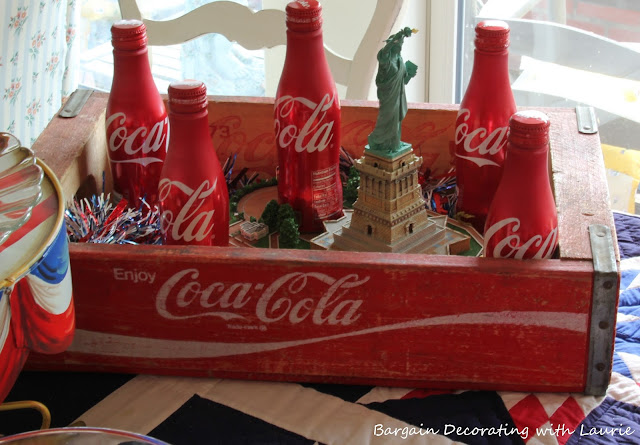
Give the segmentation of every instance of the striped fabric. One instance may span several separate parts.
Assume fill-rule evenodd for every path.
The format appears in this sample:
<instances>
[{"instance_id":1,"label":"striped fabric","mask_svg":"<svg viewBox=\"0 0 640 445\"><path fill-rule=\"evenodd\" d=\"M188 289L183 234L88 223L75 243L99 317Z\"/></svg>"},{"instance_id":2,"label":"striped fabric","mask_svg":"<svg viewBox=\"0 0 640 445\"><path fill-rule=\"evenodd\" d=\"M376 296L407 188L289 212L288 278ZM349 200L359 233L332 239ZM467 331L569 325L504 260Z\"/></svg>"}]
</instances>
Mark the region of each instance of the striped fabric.
<instances>
[{"instance_id":1,"label":"striped fabric","mask_svg":"<svg viewBox=\"0 0 640 445\"><path fill-rule=\"evenodd\" d=\"M60 206L58 195L53 183L46 176L41 185L42 193L28 220L0 246L0 278L7 279L11 278L9 286L0 289L0 403L4 399L20 371L30 350L45 353L55 353L65 350L72 340L75 322L66 228L62 220L58 217Z\"/></svg>"}]
</instances>

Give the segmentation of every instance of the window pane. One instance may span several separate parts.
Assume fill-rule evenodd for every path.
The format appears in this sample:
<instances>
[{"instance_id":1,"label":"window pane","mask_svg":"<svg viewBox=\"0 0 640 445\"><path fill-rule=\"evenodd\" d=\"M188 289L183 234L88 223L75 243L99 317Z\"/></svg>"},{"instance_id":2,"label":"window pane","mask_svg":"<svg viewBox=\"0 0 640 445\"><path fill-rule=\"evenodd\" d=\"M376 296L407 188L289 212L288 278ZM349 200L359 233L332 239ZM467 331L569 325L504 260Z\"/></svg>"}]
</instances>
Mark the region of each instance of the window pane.
<instances>
[{"instance_id":1,"label":"window pane","mask_svg":"<svg viewBox=\"0 0 640 445\"><path fill-rule=\"evenodd\" d=\"M460 87L459 101L468 82L473 62L474 26L484 18L495 18L506 20L512 27L509 65L512 88L518 106L542 106L575 107L578 103L595 107L599 123L599 134L603 147L613 209L633 212L636 192L640 178L640 27L640 1L626 0L461 0L463 27L461 54Z\"/></svg>"},{"instance_id":2,"label":"window pane","mask_svg":"<svg viewBox=\"0 0 640 445\"><path fill-rule=\"evenodd\" d=\"M152 72L159 92L166 93L170 81L188 78L202 80L207 85L208 93L214 95L241 95L264 96L264 50L249 51L217 34L209 34L180 45L151 47ZM80 84L84 86L105 91L110 90L113 71L113 59L110 38L110 26L121 17L117 0L84 0L82 11L82 24L86 38L82 51ZM136 0L143 17L154 20L169 20L180 16L196 8L212 1L208 0ZM255 10L262 10L262 0L234 0Z\"/></svg>"}]
</instances>

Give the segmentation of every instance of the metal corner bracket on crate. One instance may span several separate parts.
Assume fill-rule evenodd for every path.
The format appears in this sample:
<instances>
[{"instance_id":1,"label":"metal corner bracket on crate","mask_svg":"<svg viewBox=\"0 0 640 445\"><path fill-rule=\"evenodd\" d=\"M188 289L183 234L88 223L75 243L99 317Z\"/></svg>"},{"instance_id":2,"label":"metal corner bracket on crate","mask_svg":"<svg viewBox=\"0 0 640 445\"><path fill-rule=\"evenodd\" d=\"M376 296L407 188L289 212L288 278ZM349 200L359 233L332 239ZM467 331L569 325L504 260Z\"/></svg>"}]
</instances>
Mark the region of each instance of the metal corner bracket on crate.
<instances>
[{"instance_id":1,"label":"metal corner bracket on crate","mask_svg":"<svg viewBox=\"0 0 640 445\"><path fill-rule=\"evenodd\" d=\"M590 106L578 105L576 108L576 112L578 128L579 131L584 134L594 134L598 132L598 128L597 121L594 108Z\"/></svg>"},{"instance_id":2,"label":"metal corner bracket on crate","mask_svg":"<svg viewBox=\"0 0 640 445\"><path fill-rule=\"evenodd\" d=\"M89 98L94 90L90 89L78 89L71 95L63 106L59 113L59 116L65 118L72 118L78 115Z\"/></svg>"},{"instance_id":3,"label":"metal corner bracket on crate","mask_svg":"<svg viewBox=\"0 0 640 445\"><path fill-rule=\"evenodd\" d=\"M592 249L594 270L592 304L590 327L590 339L587 378L585 393L598 396L605 394L609 383L612 366L612 360L613 348L611 340L614 336L618 290L616 283L618 279L618 271L613 240L609 227L602 225L590 225L589 230L590 240Z\"/></svg>"}]
</instances>

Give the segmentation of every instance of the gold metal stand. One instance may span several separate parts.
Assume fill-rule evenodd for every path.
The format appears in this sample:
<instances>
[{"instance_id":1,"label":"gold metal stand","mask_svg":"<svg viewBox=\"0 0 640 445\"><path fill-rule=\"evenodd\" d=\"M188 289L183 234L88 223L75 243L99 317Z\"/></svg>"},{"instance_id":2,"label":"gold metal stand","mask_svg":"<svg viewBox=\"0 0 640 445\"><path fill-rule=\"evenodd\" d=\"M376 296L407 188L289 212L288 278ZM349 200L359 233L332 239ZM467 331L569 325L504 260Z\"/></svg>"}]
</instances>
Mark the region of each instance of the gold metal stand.
<instances>
[{"instance_id":1,"label":"gold metal stand","mask_svg":"<svg viewBox=\"0 0 640 445\"><path fill-rule=\"evenodd\" d=\"M37 411L41 414L42 418L42 423L40 429L49 429L51 422L51 415L49 409L43 404L39 402L35 401L17 401L13 402L7 402L0 404L0 412L5 411L11 411L23 409L33 409Z\"/></svg>"}]
</instances>

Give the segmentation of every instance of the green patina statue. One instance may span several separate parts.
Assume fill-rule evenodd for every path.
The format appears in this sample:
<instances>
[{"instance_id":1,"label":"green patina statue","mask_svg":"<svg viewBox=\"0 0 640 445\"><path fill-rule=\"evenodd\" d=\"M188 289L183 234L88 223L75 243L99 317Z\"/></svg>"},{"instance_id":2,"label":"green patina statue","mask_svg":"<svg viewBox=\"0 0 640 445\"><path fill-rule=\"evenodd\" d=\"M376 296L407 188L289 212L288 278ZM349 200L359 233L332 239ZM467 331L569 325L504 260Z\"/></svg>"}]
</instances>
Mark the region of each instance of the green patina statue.
<instances>
[{"instance_id":1,"label":"green patina statue","mask_svg":"<svg viewBox=\"0 0 640 445\"><path fill-rule=\"evenodd\" d=\"M405 38L418 31L405 26L404 29L388 38L385 45L378 53L377 57L379 64L378 72L376 76L377 95L379 100L379 112L374 130L368 137L368 145L366 149L387 157L392 157L410 148L410 144L401 142L401 124L407 112L407 104L405 92L405 85L416 75L417 66L410 61L404 62L401 55L402 46Z\"/></svg>"}]
</instances>

